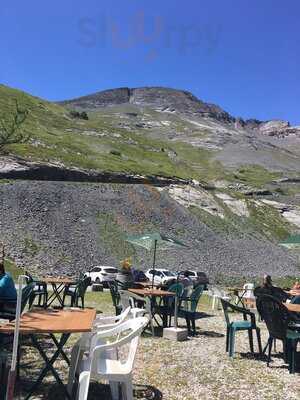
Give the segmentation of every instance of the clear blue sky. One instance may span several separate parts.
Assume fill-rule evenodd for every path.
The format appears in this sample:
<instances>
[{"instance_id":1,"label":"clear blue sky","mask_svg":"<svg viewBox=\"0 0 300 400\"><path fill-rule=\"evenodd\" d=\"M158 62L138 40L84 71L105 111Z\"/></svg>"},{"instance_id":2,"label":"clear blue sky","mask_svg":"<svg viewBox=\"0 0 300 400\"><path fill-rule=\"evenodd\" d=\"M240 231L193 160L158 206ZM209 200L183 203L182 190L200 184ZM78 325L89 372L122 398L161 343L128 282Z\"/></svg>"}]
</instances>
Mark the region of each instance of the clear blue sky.
<instances>
[{"instance_id":1,"label":"clear blue sky","mask_svg":"<svg viewBox=\"0 0 300 400\"><path fill-rule=\"evenodd\" d=\"M299 98L300 94L300 0L187 0L183 1L165 0L87 0L83 1L71 0L17 0L9 2L3 0L0 9L0 25L1 59L0 82L50 100L66 99L113 87L165 86L189 90L203 100L216 103L234 115L249 118L253 117L264 120L275 118L289 120L294 124L300 124Z\"/></svg>"}]
</instances>

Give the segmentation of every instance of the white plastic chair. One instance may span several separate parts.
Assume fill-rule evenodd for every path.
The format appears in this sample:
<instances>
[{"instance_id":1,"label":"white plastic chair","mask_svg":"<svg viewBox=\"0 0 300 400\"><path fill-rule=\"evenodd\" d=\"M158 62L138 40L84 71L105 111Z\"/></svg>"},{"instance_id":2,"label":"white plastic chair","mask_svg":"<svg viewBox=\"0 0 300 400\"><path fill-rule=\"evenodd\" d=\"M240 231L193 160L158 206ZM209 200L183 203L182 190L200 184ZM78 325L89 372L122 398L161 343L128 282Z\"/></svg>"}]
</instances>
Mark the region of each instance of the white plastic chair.
<instances>
[{"instance_id":1,"label":"white plastic chair","mask_svg":"<svg viewBox=\"0 0 300 400\"><path fill-rule=\"evenodd\" d=\"M92 332L83 333L77 341L72 348L71 355L71 359L69 373L67 390L70 395L72 394L73 387L78 366L82 359L85 352L87 352L90 350L92 337L100 331L109 334L110 331L117 326L123 323L130 314L131 308L127 307L120 315L116 316L111 316L107 317L97 316L95 320L93 325Z\"/></svg>"},{"instance_id":2,"label":"white plastic chair","mask_svg":"<svg viewBox=\"0 0 300 400\"><path fill-rule=\"evenodd\" d=\"M254 284L252 283L246 283L245 285L244 283L243 289L245 292L243 296L243 298L250 299L255 299L254 292Z\"/></svg>"},{"instance_id":3,"label":"white plastic chair","mask_svg":"<svg viewBox=\"0 0 300 400\"><path fill-rule=\"evenodd\" d=\"M144 314L148 311L144 308L135 307L135 304L133 300L134 294L126 290L119 290L120 298L121 305L123 310L129 307L130 307L130 311L133 317L137 317L144 316ZM139 296L142 302L145 303L145 298Z\"/></svg>"},{"instance_id":4,"label":"white plastic chair","mask_svg":"<svg viewBox=\"0 0 300 400\"><path fill-rule=\"evenodd\" d=\"M99 328L100 329L109 329L112 327L116 326L116 324L120 324L121 323L128 317L131 310L129 306L123 310L122 313L116 316L104 316L104 317L99 314L96 317L93 324L93 331L95 331Z\"/></svg>"},{"instance_id":5,"label":"white plastic chair","mask_svg":"<svg viewBox=\"0 0 300 400\"><path fill-rule=\"evenodd\" d=\"M126 321L111 330L110 333L98 332L92 339L90 353L87 359L82 360L80 367L79 383L77 395L78 400L87 400L90 379L94 379L98 380L103 379L109 381L111 388L113 400L118 400L118 384L122 383L122 391L123 397L127 400L133 400L133 395L132 374L134 361L140 335L149 321L147 317L138 317ZM106 357L110 350L117 352L119 348L129 343L129 349L126 361ZM111 340L112 337L116 337L116 341L105 344L97 345L99 339L103 340L107 339Z\"/></svg>"},{"instance_id":6,"label":"white plastic chair","mask_svg":"<svg viewBox=\"0 0 300 400\"><path fill-rule=\"evenodd\" d=\"M154 328L153 324L152 311L151 302L150 298L146 296L144 297L128 291L125 291L124 296L127 296L132 312L135 317L142 316L148 316L151 330L152 336L154 336ZM136 302L144 303L143 304L143 309L135 307ZM121 297L122 299L122 295L121 293Z\"/></svg>"},{"instance_id":7,"label":"white plastic chair","mask_svg":"<svg viewBox=\"0 0 300 400\"><path fill-rule=\"evenodd\" d=\"M244 293L242 297L242 299L247 307L254 308L255 304L254 285L253 283L245 283L243 287Z\"/></svg>"},{"instance_id":8,"label":"white plastic chair","mask_svg":"<svg viewBox=\"0 0 300 400\"><path fill-rule=\"evenodd\" d=\"M215 310L215 306L217 305L217 309L220 309L220 300L221 298L227 301L231 301L231 297L223 290L215 286L211 286L210 289L212 300L211 310Z\"/></svg>"}]
</instances>

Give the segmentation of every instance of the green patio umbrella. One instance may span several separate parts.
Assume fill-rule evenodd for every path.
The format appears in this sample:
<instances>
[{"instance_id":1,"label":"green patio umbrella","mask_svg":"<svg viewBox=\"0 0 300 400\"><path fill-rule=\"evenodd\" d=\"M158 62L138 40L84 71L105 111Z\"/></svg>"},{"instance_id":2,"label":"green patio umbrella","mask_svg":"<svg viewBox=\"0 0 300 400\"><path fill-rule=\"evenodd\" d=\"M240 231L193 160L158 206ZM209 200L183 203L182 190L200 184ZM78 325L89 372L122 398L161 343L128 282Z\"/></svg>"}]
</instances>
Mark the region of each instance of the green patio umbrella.
<instances>
[{"instance_id":1,"label":"green patio umbrella","mask_svg":"<svg viewBox=\"0 0 300 400\"><path fill-rule=\"evenodd\" d=\"M169 249L173 247L189 247L185 245L185 244L178 240L156 232L154 233L147 233L139 235L131 235L127 236L126 241L136 246L143 247L149 251L153 251L153 262L152 267L155 271L156 261L156 255L157 249L164 250ZM152 279L152 288L154 285L154 273Z\"/></svg>"},{"instance_id":2,"label":"green patio umbrella","mask_svg":"<svg viewBox=\"0 0 300 400\"><path fill-rule=\"evenodd\" d=\"M292 235L288 237L288 238L281 242L279 244L289 249L296 249L300 248L300 234L295 234L297 235Z\"/></svg>"}]
</instances>

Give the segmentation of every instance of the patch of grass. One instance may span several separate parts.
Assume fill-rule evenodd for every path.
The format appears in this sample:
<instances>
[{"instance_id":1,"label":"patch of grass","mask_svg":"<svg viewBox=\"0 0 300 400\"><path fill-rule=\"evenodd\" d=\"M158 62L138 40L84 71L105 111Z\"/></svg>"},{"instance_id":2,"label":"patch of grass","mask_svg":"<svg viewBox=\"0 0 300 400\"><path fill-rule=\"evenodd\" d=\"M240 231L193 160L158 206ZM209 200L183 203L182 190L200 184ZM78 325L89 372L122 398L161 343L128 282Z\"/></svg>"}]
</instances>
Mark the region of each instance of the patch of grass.
<instances>
[{"instance_id":1,"label":"patch of grass","mask_svg":"<svg viewBox=\"0 0 300 400\"><path fill-rule=\"evenodd\" d=\"M300 267L299 270L299 275L297 276L276 277L274 277L273 281L275 285L280 287L283 288L291 288L295 283L297 280L299 283L300 277Z\"/></svg>"},{"instance_id":2,"label":"patch of grass","mask_svg":"<svg viewBox=\"0 0 300 400\"><path fill-rule=\"evenodd\" d=\"M201 220L200 221L206 225L210 228L215 232L221 234L225 236L241 236L241 231L240 226L235 222L240 218L235 216L231 213L226 214L225 218L220 218L222 217L214 215L204 210L194 206L192 206L188 209ZM225 208L224 211L225 214Z\"/></svg>"},{"instance_id":3,"label":"patch of grass","mask_svg":"<svg viewBox=\"0 0 300 400\"><path fill-rule=\"evenodd\" d=\"M104 291L106 292L86 292L85 299L86 304L90 307L94 308L99 312L107 314L114 315L115 311L112 301L111 296L109 291Z\"/></svg>"},{"instance_id":4,"label":"patch of grass","mask_svg":"<svg viewBox=\"0 0 300 400\"><path fill-rule=\"evenodd\" d=\"M239 182L253 186L257 188L261 188L268 183L274 180L279 179L282 175L281 173L271 172L261 166L257 165L245 165L241 167L236 171L234 171L233 175L233 179Z\"/></svg>"},{"instance_id":5,"label":"patch of grass","mask_svg":"<svg viewBox=\"0 0 300 400\"><path fill-rule=\"evenodd\" d=\"M251 201L247 201L247 205L250 212L249 223L253 224L254 228L265 236L269 239L277 241L284 240L289 235L291 227L289 223L285 220L277 210L270 206L264 205L258 205Z\"/></svg>"},{"instance_id":6,"label":"patch of grass","mask_svg":"<svg viewBox=\"0 0 300 400\"><path fill-rule=\"evenodd\" d=\"M246 234L257 237L265 236L267 239L277 243L289 236L292 232L292 228L289 222L284 218L282 216L278 210L271 206L260 204L239 194L239 196L233 196L245 201L249 212L249 217L242 217L235 214L219 199L215 198L216 201L223 210L224 218L212 214L204 210L194 206L190 207L190 211L198 217L200 221L210 227L215 232L219 233L224 236L240 237Z\"/></svg>"}]
</instances>

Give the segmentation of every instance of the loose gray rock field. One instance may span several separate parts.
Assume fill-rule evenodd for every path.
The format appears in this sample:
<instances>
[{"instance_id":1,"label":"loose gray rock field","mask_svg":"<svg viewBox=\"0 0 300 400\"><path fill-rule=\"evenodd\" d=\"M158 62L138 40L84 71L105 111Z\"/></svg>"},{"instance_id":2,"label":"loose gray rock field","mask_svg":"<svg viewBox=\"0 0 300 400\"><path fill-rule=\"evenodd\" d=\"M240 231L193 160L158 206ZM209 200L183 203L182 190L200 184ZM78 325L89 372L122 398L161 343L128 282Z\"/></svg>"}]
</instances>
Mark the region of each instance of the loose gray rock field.
<instances>
[{"instance_id":1,"label":"loose gray rock field","mask_svg":"<svg viewBox=\"0 0 300 400\"><path fill-rule=\"evenodd\" d=\"M264 272L277 276L296 275L298 271L296 260L284 249L263 239L255 238L249 235L238 238L225 238L215 233L200 221L198 217L172 199L166 191L160 191L149 185L94 184L54 182L13 181L0 184L0 240L6 244L9 257L15 260L16 264L41 273L64 274L76 274L86 270L93 265L118 265L121 258L133 252L135 267L148 268L151 264L151 255L140 249L134 250L126 245L122 238L127 234L157 231L179 238L188 245L189 249L172 249L168 251L158 251L157 266L174 270L190 268L205 271L212 279L220 274L227 276L261 276Z\"/></svg>"}]
</instances>

